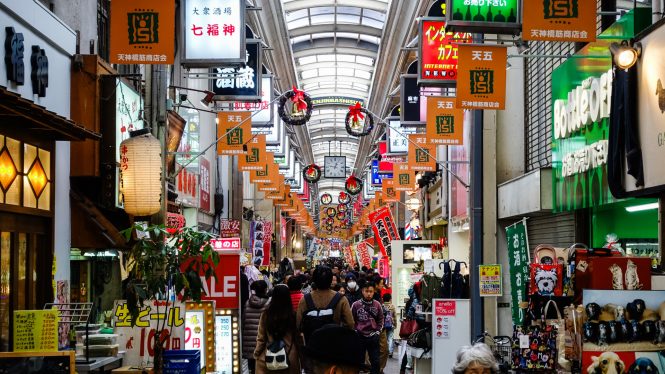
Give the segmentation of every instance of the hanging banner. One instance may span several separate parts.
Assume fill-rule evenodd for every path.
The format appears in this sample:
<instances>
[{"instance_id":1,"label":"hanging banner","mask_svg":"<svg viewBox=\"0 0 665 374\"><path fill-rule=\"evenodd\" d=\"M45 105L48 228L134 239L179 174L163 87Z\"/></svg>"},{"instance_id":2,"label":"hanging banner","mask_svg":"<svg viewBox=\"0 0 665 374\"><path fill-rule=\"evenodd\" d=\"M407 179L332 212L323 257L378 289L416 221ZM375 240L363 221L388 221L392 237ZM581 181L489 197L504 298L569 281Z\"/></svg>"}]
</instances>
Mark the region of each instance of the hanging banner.
<instances>
[{"instance_id":1,"label":"hanging banner","mask_svg":"<svg viewBox=\"0 0 665 374\"><path fill-rule=\"evenodd\" d=\"M369 218L377 245L383 256L391 257L391 240L400 240L400 238L389 207L384 206L369 214Z\"/></svg>"},{"instance_id":2,"label":"hanging banner","mask_svg":"<svg viewBox=\"0 0 665 374\"><path fill-rule=\"evenodd\" d=\"M409 169L408 163L395 163L394 166L393 178L394 180L394 187L396 191L411 191L415 189L415 173Z\"/></svg>"},{"instance_id":3,"label":"hanging banner","mask_svg":"<svg viewBox=\"0 0 665 374\"><path fill-rule=\"evenodd\" d=\"M112 317L114 329L114 333L118 335L117 342L119 349L125 351L123 358L123 365L138 366L145 366L154 362L154 345L158 324L162 325L166 317L166 325L162 335L167 337L164 350L179 350L184 349L185 327L185 305L179 302L148 300L144 302L134 327L132 324L132 318L125 300L115 300Z\"/></svg>"},{"instance_id":4,"label":"hanging banner","mask_svg":"<svg viewBox=\"0 0 665 374\"><path fill-rule=\"evenodd\" d=\"M239 220L227 219L222 218L220 221L219 232L221 238L231 238L240 237L241 231L240 222Z\"/></svg>"},{"instance_id":5,"label":"hanging banner","mask_svg":"<svg viewBox=\"0 0 665 374\"><path fill-rule=\"evenodd\" d=\"M200 209L206 212L210 212L211 208L210 191L210 162L205 158L201 156L200 163L200 184L199 207Z\"/></svg>"},{"instance_id":6,"label":"hanging banner","mask_svg":"<svg viewBox=\"0 0 665 374\"><path fill-rule=\"evenodd\" d=\"M446 15L446 20L448 28L453 31L462 31L476 33L509 34L515 35L520 33L521 29L520 20L521 12L519 0L503 0L499 1L487 0L478 0L474 1L464 0L446 0L446 8L451 10Z\"/></svg>"},{"instance_id":7,"label":"hanging banner","mask_svg":"<svg viewBox=\"0 0 665 374\"><path fill-rule=\"evenodd\" d=\"M217 155L234 155L245 154L243 147L252 137L250 112L218 112L217 138L221 138L217 144Z\"/></svg>"},{"instance_id":8,"label":"hanging banner","mask_svg":"<svg viewBox=\"0 0 665 374\"><path fill-rule=\"evenodd\" d=\"M54 309L52 310L18 310L14 311L13 320L13 352L58 352L58 333L59 311Z\"/></svg>"},{"instance_id":9,"label":"hanging banner","mask_svg":"<svg viewBox=\"0 0 665 374\"><path fill-rule=\"evenodd\" d=\"M270 266L270 256L272 233L273 231L272 226L272 222L268 221L253 221L250 226L250 241L253 254L253 264L258 267L261 266Z\"/></svg>"},{"instance_id":10,"label":"hanging banner","mask_svg":"<svg viewBox=\"0 0 665 374\"><path fill-rule=\"evenodd\" d=\"M493 297L502 296L502 279L501 264L495 264L493 265L479 265L479 281L480 297Z\"/></svg>"},{"instance_id":11,"label":"hanging banner","mask_svg":"<svg viewBox=\"0 0 665 374\"><path fill-rule=\"evenodd\" d=\"M444 145L463 145L463 133L464 111L460 109L455 109L455 98L436 97L432 96L427 98L427 118L426 133L429 143Z\"/></svg>"},{"instance_id":12,"label":"hanging banner","mask_svg":"<svg viewBox=\"0 0 665 374\"><path fill-rule=\"evenodd\" d=\"M262 77L261 42L258 40L248 40L246 46L246 58L244 64L237 66L229 66L217 67L210 69L210 74L217 79L212 80L212 92L215 94L214 99L218 101L253 100L259 100L261 97L261 91L263 82ZM239 110L244 109L237 107L234 102L233 110Z\"/></svg>"},{"instance_id":13,"label":"hanging banner","mask_svg":"<svg viewBox=\"0 0 665 374\"><path fill-rule=\"evenodd\" d=\"M218 66L227 63L245 63L245 0L186 0L180 6L182 10L182 54L181 63L186 66ZM173 40L174 32L169 35Z\"/></svg>"},{"instance_id":14,"label":"hanging banner","mask_svg":"<svg viewBox=\"0 0 665 374\"><path fill-rule=\"evenodd\" d=\"M505 109L506 77L507 51L506 46L472 44L474 45L460 45L459 52L459 62L460 66L457 87L456 108L463 109L496 109L501 110Z\"/></svg>"},{"instance_id":15,"label":"hanging banner","mask_svg":"<svg viewBox=\"0 0 665 374\"><path fill-rule=\"evenodd\" d=\"M110 37L109 62L116 64L160 64L169 65L174 63L175 49L174 45L175 27L175 2L170 1L156 2L152 0L112 0L110 7Z\"/></svg>"},{"instance_id":16,"label":"hanging banner","mask_svg":"<svg viewBox=\"0 0 665 374\"><path fill-rule=\"evenodd\" d=\"M446 32L446 22L440 18L424 18L420 21L419 36L419 43L418 84L454 84L457 78L458 60L458 44L463 43L472 43L472 35L469 33L460 33Z\"/></svg>"},{"instance_id":17,"label":"hanging banner","mask_svg":"<svg viewBox=\"0 0 665 374\"><path fill-rule=\"evenodd\" d=\"M247 144L247 153L238 157L238 167L240 171L251 171L262 170L264 166L263 161L265 160L266 148L266 136L262 134L260 135L255 135Z\"/></svg>"},{"instance_id":18,"label":"hanging banner","mask_svg":"<svg viewBox=\"0 0 665 374\"><path fill-rule=\"evenodd\" d=\"M267 152L264 161L262 162L262 166L261 170L255 170L254 172L250 172L250 183L269 183L272 181L269 176L271 165L277 166L274 162L274 157L271 152Z\"/></svg>"},{"instance_id":19,"label":"hanging banner","mask_svg":"<svg viewBox=\"0 0 665 374\"><path fill-rule=\"evenodd\" d=\"M435 145L428 143L427 138L424 134L413 134L409 136L409 144L408 163L410 171L436 171L436 160L437 150Z\"/></svg>"},{"instance_id":20,"label":"hanging banner","mask_svg":"<svg viewBox=\"0 0 665 374\"><path fill-rule=\"evenodd\" d=\"M386 202L390 203L399 201L399 197L400 195L396 192L394 178L387 178L382 180L382 190Z\"/></svg>"},{"instance_id":21,"label":"hanging banner","mask_svg":"<svg viewBox=\"0 0 665 374\"><path fill-rule=\"evenodd\" d=\"M518 325L522 325L524 317L523 312L520 308L521 303L526 299L526 284L529 277L529 250L526 223L525 219L506 228L506 233L508 248L509 268L511 283L511 307L513 324Z\"/></svg>"},{"instance_id":22,"label":"hanging banner","mask_svg":"<svg viewBox=\"0 0 665 374\"><path fill-rule=\"evenodd\" d=\"M367 242L363 241L357 245L357 253L358 257L359 265L368 269L371 268L372 262L372 257L369 252L371 246ZM373 248L372 251L373 253Z\"/></svg>"},{"instance_id":23,"label":"hanging banner","mask_svg":"<svg viewBox=\"0 0 665 374\"><path fill-rule=\"evenodd\" d=\"M571 42L592 42L596 40L597 18L597 5L595 1L575 0L545 0L541 1L523 1L523 13L522 36L523 40Z\"/></svg>"}]
</instances>

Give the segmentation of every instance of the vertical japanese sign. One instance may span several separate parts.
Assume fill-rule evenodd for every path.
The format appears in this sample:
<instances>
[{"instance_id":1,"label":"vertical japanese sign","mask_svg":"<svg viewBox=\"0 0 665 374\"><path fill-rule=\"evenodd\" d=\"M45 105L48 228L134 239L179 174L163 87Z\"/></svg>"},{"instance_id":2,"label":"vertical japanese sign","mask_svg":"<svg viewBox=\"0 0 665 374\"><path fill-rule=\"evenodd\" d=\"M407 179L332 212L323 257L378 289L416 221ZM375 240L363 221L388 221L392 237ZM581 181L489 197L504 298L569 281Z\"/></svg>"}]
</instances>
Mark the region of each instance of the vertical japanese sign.
<instances>
[{"instance_id":1,"label":"vertical japanese sign","mask_svg":"<svg viewBox=\"0 0 665 374\"><path fill-rule=\"evenodd\" d=\"M111 14L110 27L110 52L109 59L111 63L124 64L173 64L175 51L174 47L175 25L175 2L169 1L157 2L150 0L112 0L110 10Z\"/></svg>"},{"instance_id":2,"label":"vertical japanese sign","mask_svg":"<svg viewBox=\"0 0 665 374\"><path fill-rule=\"evenodd\" d=\"M401 123L398 117L393 117L388 120L389 124L388 131L388 153L393 154L406 154L408 151L408 140L406 136L409 134L415 133L416 129L412 127L410 128L405 128L401 127Z\"/></svg>"},{"instance_id":3,"label":"vertical japanese sign","mask_svg":"<svg viewBox=\"0 0 665 374\"><path fill-rule=\"evenodd\" d=\"M386 206L384 206L369 214L369 219L375 239L383 257L391 257L391 240L400 240L398 233L390 208Z\"/></svg>"},{"instance_id":4,"label":"vertical japanese sign","mask_svg":"<svg viewBox=\"0 0 665 374\"><path fill-rule=\"evenodd\" d=\"M58 310L18 310L14 311L13 322L13 344L14 352L58 352L58 328L59 314Z\"/></svg>"},{"instance_id":5,"label":"vertical japanese sign","mask_svg":"<svg viewBox=\"0 0 665 374\"><path fill-rule=\"evenodd\" d=\"M524 12L522 36L524 40L578 42L592 42L596 40L597 18L597 5L595 1L577 0L542 0L538 1L523 1Z\"/></svg>"},{"instance_id":6,"label":"vertical japanese sign","mask_svg":"<svg viewBox=\"0 0 665 374\"><path fill-rule=\"evenodd\" d=\"M199 208L207 212L211 211L210 188L210 163L207 159L202 157L200 161L200 193Z\"/></svg>"},{"instance_id":7,"label":"vertical japanese sign","mask_svg":"<svg viewBox=\"0 0 665 374\"><path fill-rule=\"evenodd\" d=\"M243 149L243 145L249 142L252 136L251 129L251 121L250 117L251 113L247 112L218 112L217 138L221 138L217 144L217 151L218 155L238 155L247 153Z\"/></svg>"},{"instance_id":8,"label":"vertical japanese sign","mask_svg":"<svg viewBox=\"0 0 665 374\"><path fill-rule=\"evenodd\" d=\"M165 350L177 350L184 349L185 325L185 305L179 302L148 300L144 302L134 327L132 327L132 318L125 300L116 300L114 305L112 318L115 327L114 332L118 337L119 349L124 351L123 364L134 366L144 366L154 361L154 341L157 337L156 333L159 321L160 327L166 318L166 327L163 333L168 337L165 344Z\"/></svg>"},{"instance_id":9,"label":"vertical japanese sign","mask_svg":"<svg viewBox=\"0 0 665 374\"><path fill-rule=\"evenodd\" d=\"M357 245L357 252L359 264L362 267L371 268L372 262L372 257L369 252L370 247L367 242L363 241Z\"/></svg>"},{"instance_id":10,"label":"vertical japanese sign","mask_svg":"<svg viewBox=\"0 0 665 374\"><path fill-rule=\"evenodd\" d=\"M464 114L463 110L455 108L455 99L451 98L435 97L428 97L427 104L427 118L426 133L429 143L443 145L463 145L463 130Z\"/></svg>"},{"instance_id":11,"label":"vertical japanese sign","mask_svg":"<svg viewBox=\"0 0 665 374\"><path fill-rule=\"evenodd\" d=\"M435 145L428 143L427 137L422 134L409 135L409 144L408 163L410 171L436 171L436 160L437 150Z\"/></svg>"},{"instance_id":12,"label":"vertical japanese sign","mask_svg":"<svg viewBox=\"0 0 665 374\"><path fill-rule=\"evenodd\" d=\"M393 172L394 186L396 191L411 191L415 189L415 173L409 169L408 163L395 163Z\"/></svg>"},{"instance_id":13,"label":"vertical japanese sign","mask_svg":"<svg viewBox=\"0 0 665 374\"><path fill-rule=\"evenodd\" d=\"M458 60L458 43L472 43L472 36L470 33L446 32L446 24L443 19L435 18L424 18L420 23L418 79L418 84L427 83L431 84L436 83L442 84L449 83L455 83L457 78Z\"/></svg>"},{"instance_id":14,"label":"vertical japanese sign","mask_svg":"<svg viewBox=\"0 0 665 374\"><path fill-rule=\"evenodd\" d=\"M520 308L520 304L525 300L526 292L526 282L529 276L529 252L526 224L526 220L522 220L506 228L506 234L508 247L509 261L509 268L511 283L511 306L513 323L521 325L524 317Z\"/></svg>"},{"instance_id":15,"label":"vertical japanese sign","mask_svg":"<svg viewBox=\"0 0 665 374\"><path fill-rule=\"evenodd\" d=\"M182 63L189 66L203 66L220 65L224 63L245 63L245 2L241 0L186 0L181 4L182 12L182 26L184 49Z\"/></svg>"},{"instance_id":16,"label":"vertical japanese sign","mask_svg":"<svg viewBox=\"0 0 665 374\"><path fill-rule=\"evenodd\" d=\"M143 110L143 102L141 96L131 87L119 79L116 79L115 100L116 111L115 112L115 162L120 164L122 157L120 147L121 142L129 138L129 132L139 130L144 128L144 123L140 115ZM119 190L120 180L120 172L116 173L115 194L115 206L122 209L124 206L122 199L122 195Z\"/></svg>"},{"instance_id":17,"label":"vertical japanese sign","mask_svg":"<svg viewBox=\"0 0 665 374\"><path fill-rule=\"evenodd\" d=\"M456 104L457 109L488 109L501 110L505 109L506 77L507 50L506 46L491 45L474 45L459 45L459 63Z\"/></svg>"},{"instance_id":18,"label":"vertical japanese sign","mask_svg":"<svg viewBox=\"0 0 665 374\"><path fill-rule=\"evenodd\" d=\"M269 266L270 262L271 238L272 240L273 226L271 221L252 221L250 228L250 234L251 246L253 253L253 262L255 266Z\"/></svg>"},{"instance_id":19,"label":"vertical japanese sign","mask_svg":"<svg viewBox=\"0 0 665 374\"><path fill-rule=\"evenodd\" d=\"M502 290L502 279L501 264L494 264L492 265L479 265L479 278L480 296L483 297L494 296L494 297L503 295Z\"/></svg>"}]
</instances>

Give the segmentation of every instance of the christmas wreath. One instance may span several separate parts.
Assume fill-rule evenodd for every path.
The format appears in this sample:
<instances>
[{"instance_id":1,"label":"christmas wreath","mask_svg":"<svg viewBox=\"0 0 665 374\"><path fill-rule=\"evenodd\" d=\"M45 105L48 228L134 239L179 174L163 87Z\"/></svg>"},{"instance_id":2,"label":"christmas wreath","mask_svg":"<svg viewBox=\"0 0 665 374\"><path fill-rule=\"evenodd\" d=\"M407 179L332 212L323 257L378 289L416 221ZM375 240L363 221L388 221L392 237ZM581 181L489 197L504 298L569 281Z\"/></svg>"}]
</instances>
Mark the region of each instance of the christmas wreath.
<instances>
[{"instance_id":1,"label":"christmas wreath","mask_svg":"<svg viewBox=\"0 0 665 374\"><path fill-rule=\"evenodd\" d=\"M339 204L337 208L338 212L345 213L346 213L348 209L346 204Z\"/></svg>"},{"instance_id":2,"label":"christmas wreath","mask_svg":"<svg viewBox=\"0 0 665 374\"><path fill-rule=\"evenodd\" d=\"M336 216L337 212L335 208L331 207L330 207L326 209L326 215L331 218Z\"/></svg>"},{"instance_id":3,"label":"christmas wreath","mask_svg":"<svg viewBox=\"0 0 665 374\"><path fill-rule=\"evenodd\" d=\"M298 89L294 86L291 91L287 92L280 97L278 108L278 113L280 117L286 124L293 125L303 125L307 123L311 117L313 106L310 96L303 91ZM286 103L288 99L292 102L292 108L290 113L286 113Z\"/></svg>"},{"instance_id":4,"label":"christmas wreath","mask_svg":"<svg viewBox=\"0 0 665 374\"><path fill-rule=\"evenodd\" d=\"M348 193L342 191L342 192L339 193L338 198L338 202L341 204L346 204L350 202L350 197Z\"/></svg>"},{"instance_id":5,"label":"christmas wreath","mask_svg":"<svg viewBox=\"0 0 665 374\"><path fill-rule=\"evenodd\" d=\"M365 136L369 134L374 127L374 121L373 117L366 109L361 106L359 102L356 102L356 105L350 106L345 119L345 125L347 133L353 136Z\"/></svg>"},{"instance_id":6,"label":"christmas wreath","mask_svg":"<svg viewBox=\"0 0 665 374\"><path fill-rule=\"evenodd\" d=\"M322 195L320 199L321 203L321 204L326 205L331 204L333 199L332 200L332 196L328 193L326 193Z\"/></svg>"},{"instance_id":7,"label":"christmas wreath","mask_svg":"<svg viewBox=\"0 0 665 374\"><path fill-rule=\"evenodd\" d=\"M356 195L362 191L363 185L363 181L353 175L352 175L346 180L345 184L345 188L349 195Z\"/></svg>"},{"instance_id":8,"label":"christmas wreath","mask_svg":"<svg viewBox=\"0 0 665 374\"><path fill-rule=\"evenodd\" d=\"M315 183L319 181L321 177L321 170L319 166L315 164L311 164L302 169L303 178L308 182L311 183Z\"/></svg>"}]
</instances>

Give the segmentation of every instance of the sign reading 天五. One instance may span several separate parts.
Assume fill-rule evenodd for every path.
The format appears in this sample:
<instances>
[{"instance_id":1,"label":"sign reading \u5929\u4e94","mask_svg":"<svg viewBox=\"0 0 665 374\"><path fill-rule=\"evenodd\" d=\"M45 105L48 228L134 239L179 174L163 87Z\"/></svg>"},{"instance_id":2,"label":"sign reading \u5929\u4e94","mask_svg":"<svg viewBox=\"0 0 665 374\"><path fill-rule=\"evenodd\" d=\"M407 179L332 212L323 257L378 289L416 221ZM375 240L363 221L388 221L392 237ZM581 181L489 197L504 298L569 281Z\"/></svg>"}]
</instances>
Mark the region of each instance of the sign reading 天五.
<instances>
[{"instance_id":1,"label":"sign reading \u5929\u4e94","mask_svg":"<svg viewBox=\"0 0 665 374\"><path fill-rule=\"evenodd\" d=\"M463 110L455 108L455 98L436 97L432 96L427 99L427 120L426 133L428 141L433 144L448 145L463 145L463 132L464 114Z\"/></svg>"},{"instance_id":2,"label":"sign reading \u5929\u4e94","mask_svg":"<svg viewBox=\"0 0 665 374\"><path fill-rule=\"evenodd\" d=\"M503 110L505 106L506 80L507 47L498 45L485 45L472 44L459 46L459 63L457 87L456 107L462 109L486 109Z\"/></svg>"},{"instance_id":3,"label":"sign reading \u5929\u4e94","mask_svg":"<svg viewBox=\"0 0 665 374\"><path fill-rule=\"evenodd\" d=\"M526 40L549 41L586 42L596 41L597 15L597 5L596 1L578 0L532 0L523 2L524 10L522 38Z\"/></svg>"}]
</instances>

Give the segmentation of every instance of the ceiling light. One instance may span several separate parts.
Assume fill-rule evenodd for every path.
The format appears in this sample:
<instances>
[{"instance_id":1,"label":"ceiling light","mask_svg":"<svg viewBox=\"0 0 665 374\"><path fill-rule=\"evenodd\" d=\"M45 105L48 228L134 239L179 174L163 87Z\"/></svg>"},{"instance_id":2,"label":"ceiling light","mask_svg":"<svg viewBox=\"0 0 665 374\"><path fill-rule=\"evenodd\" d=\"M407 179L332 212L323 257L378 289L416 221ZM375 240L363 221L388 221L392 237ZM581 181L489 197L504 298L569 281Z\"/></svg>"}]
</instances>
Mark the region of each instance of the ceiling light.
<instances>
[{"instance_id":1,"label":"ceiling light","mask_svg":"<svg viewBox=\"0 0 665 374\"><path fill-rule=\"evenodd\" d=\"M203 106L207 108L213 101L215 94L214 92L209 91L205 90L207 91L204 91L205 95L205 97L200 101Z\"/></svg>"},{"instance_id":2,"label":"ceiling light","mask_svg":"<svg viewBox=\"0 0 665 374\"><path fill-rule=\"evenodd\" d=\"M655 202L657 203L651 203L626 207L626 211L631 212L636 212L648 210L658 209L659 205L659 203Z\"/></svg>"},{"instance_id":3,"label":"ceiling light","mask_svg":"<svg viewBox=\"0 0 665 374\"><path fill-rule=\"evenodd\" d=\"M624 40L620 43L611 43L610 50L613 56L614 62L619 68L627 70L633 66L637 61L640 56L641 52L641 43L636 43L632 46L630 46L628 41Z\"/></svg>"}]
</instances>

